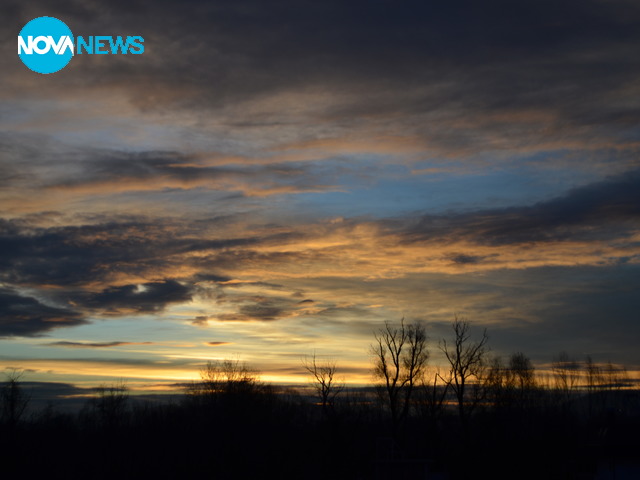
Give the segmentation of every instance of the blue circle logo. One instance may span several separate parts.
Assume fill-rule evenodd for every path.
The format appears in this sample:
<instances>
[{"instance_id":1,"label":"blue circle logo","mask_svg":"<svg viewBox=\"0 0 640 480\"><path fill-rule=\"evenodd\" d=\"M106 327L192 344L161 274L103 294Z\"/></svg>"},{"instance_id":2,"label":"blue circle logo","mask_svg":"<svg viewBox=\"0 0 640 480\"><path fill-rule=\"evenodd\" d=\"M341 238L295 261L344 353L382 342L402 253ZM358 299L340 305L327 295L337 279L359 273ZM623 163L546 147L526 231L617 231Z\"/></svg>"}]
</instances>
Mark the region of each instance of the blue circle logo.
<instances>
[{"instance_id":1,"label":"blue circle logo","mask_svg":"<svg viewBox=\"0 0 640 480\"><path fill-rule=\"evenodd\" d=\"M47 74L59 71L66 66L74 55L74 41L72 32L65 23L53 17L37 17L29 22L21 29L18 38L18 54L23 63L32 71L43 74Z\"/></svg>"}]
</instances>

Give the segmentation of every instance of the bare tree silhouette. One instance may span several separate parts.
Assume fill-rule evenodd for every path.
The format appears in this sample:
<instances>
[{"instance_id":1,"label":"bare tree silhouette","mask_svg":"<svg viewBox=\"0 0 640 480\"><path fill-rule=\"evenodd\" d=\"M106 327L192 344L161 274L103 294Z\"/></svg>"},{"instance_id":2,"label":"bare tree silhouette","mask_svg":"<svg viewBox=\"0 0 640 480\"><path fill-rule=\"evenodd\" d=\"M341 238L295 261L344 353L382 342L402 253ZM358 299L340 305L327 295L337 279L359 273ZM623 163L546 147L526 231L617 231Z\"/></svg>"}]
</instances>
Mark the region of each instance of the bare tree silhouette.
<instances>
[{"instance_id":1,"label":"bare tree silhouette","mask_svg":"<svg viewBox=\"0 0 640 480\"><path fill-rule=\"evenodd\" d=\"M509 371L511 378L511 380L515 385L517 389L524 390L532 388L535 384L534 368L529 358L523 352L518 352L511 355L509 363Z\"/></svg>"},{"instance_id":2,"label":"bare tree silhouette","mask_svg":"<svg viewBox=\"0 0 640 480\"><path fill-rule=\"evenodd\" d=\"M129 389L123 379L111 384L102 384L96 388L96 392L97 396L94 401L95 408L102 423L108 427L116 427L122 423L126 414L129 398Z\"/></svg>"},{"instance_id":3,"label":"bare tree silhouette","mask_svg":"<svg viewBox=\"0 0 640 480\"><path fill-rule=\"evenodd\" d=\"M425 329L422 323L418 322L405 325L403 318L398 326L386 321L385 326L375 334L376 343L370 347L374 356L374 375L383 382L382 388L383 396L390 409L394 429L407 416L413 391L423 377L428 358L427 339Z\"/></svg>"},{"instance_id":4,"label":"bare tree silhouette","mask_svg":"<svg viewBox=\"0 0 640 480\"><path fill-rule=\"evenodd\" d=\"M419 390L419 397L418 401L423 415L429 422L432 430L435 430L436 423L444 411L444 407L447 394L449 387L448 383L442 381L439 369L427 374L425 374L422 379L421 386Z\"/></svg>"},{"instance_id":5,"label":"bare tree silhouette","mask_svg":"<svg viewBox=\"0 0 640 480\"><path fill-rule=\"evenodd\" d=\"M554 378L556 389L565 403L570 401L577 386L580 376L580 364L563 351L556 357L552 363L552 371Z\"/></svg>"},{"instance_id":6,"label":"bare tree silhouette","mask_svg":"<svg viewBox=\"0 0 640 480\"><path fill-rule=\"evenodd\" d=\"M458 405L459 415L463 424L466 424L467 417L475 407L481 399L483 388L481 384L486 367L486 361L485 357L488 351L486 344L489 339L485 328L480 341L472 341L469 333L470 325L467 321L461 320L456 316L452 326L454 333L453 346L443 339L440 344L440 349L445 355L450 365L449 378L440 377L447 383L455 393ZM467 390L470 381L475 381L472 386L473 394L469 402Z\"/></svg>"},{"instance_id":7,"label":"bare tree silhouette","mask_svg":"<svg viewBox=\"0 0 640 480\"><path fill-rule=\"evenodd\" d=\"M487 392L490 397L491 404L496 408L510 408L512 401L512 386L510 380L511 377L508 372L509 369L504 366L501 356L495 356L489 360L485 377L484 382Z\"/></svg>"},{"instance_id":8,"label":"bare tree silhouette","mask_svg":"<svg viewBox=\"0 0 640 480\"><path fill-rule=\"evenodd\" d=\"M6 423L10 429L15 427L22 417L29 403L30 399L28 395L23 390L20 384L24 372L17 369L13 369L5 373L5 381L0 393L1 411L1 417L4 423Z\"/></svg>"},{"instance_id":9,"label":"bare tree silhouette","mask_svg":"<svg viewBox=\"0 0 640 480\"><path fill-rule=\"evenodd\" d=\"M607 388L610 390L619 390L626 385L628 385L628 375L625 366L615 365L610 362L608 362L604 368L604 371L606 376Z\"/></svg>"},{"instance_id":10,"label":"bare tree silhouette","mask_svg":"<svg viewBox=\"0 0 640 480\"><path fill-rule=\"evenodd\" d=\"M532 399L532 394L536 386L536 382L534 372L534 368L529 358L520 351L509 356L509 364L505 367L500 357L496 357L491 360L484 382L488 389L491 396L491 400L494 406L504 408L511 408L515 406L521 409L527 407Z\"/></svg>"},{"instance_id":11,"label":"bare tree silhouette","mask_svg":"<svg viewBox=\"0 0 640 480\"><path fill-rule=\"evenodd\" d=\"M595 393L596 391L603 382L603 372L601 366L595 363L592 358L591 355L587 355L586 358L585 363L587 378L587 388L589 393Z\"/></svg>"},{"instance_id":12,"label":"bare tree silhouette","mask_svg":"<svg viewBox=\"0 0 640 480\"><path fill-rule=\"evenodd\" d=\"M511 355L509 362L509 383L514 395L517 405L521 408L527 407L532 400L533 393L536 388L535 372L530 358L521 352L517 352Z\"/></svg>"},{"instance_id":13,"label":"bare tree silhouette","mask_svg":"<svg viewBox=\"0 0 640 480\"><path fill-rule=\"evenodd\" d=\"M336 377L337 367L335 362L329 360L322 363L318 363L315 352L311 358L304 358L303 365L308 372L313 376L313 385L320 400L324 412L333 407L335 399L340 392L344 389L344 383L338 383Z\"/></svg>"},{"instance_id":14,"label":"bare tree silhouette","mask_svg":"<svg viewBox=\"0 0 640 480\"><path fill-rule=\"evenodd\" d=\"M256 389L258 384L258 374L247 366L246 363L239 360L224 359L224 360L209 361L200 371L200 375L201 381L195 385L195 393L211 396L218 394L250 393Z\"/></svg>"}]
</instances>

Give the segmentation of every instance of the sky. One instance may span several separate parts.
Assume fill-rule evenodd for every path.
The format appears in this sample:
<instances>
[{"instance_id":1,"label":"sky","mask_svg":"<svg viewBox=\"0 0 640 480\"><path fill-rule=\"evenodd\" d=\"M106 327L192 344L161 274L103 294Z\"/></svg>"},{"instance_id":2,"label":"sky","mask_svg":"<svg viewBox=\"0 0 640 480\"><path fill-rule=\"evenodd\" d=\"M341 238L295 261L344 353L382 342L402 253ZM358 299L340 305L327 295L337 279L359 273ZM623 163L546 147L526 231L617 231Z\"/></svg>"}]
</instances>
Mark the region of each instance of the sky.
<instances>
[{"instance_id":1,"label":"sky","mask_svg":"<svg viewBox=\"0 0 640 480\"><path fill-rule=\"evenodd\" d=\"M640 55L640 5L632 0L410 1L80 1L25 2L5 0L0 9L0 369L23 368L27 379L90 386L123 378L136 388L152 390L195 379L205 362L230 358L247 362L271 382L305 383L304 357L334 360L347 383L372 382L370 344L385 321L424 322L429 337L430 365L445 367L438 340L450 337L455 316L468 320L477 339L486 327L493 356L523 351L542 370L562 351L640 371ZM75 35L140 35L146 48L142 55L78 55L60 72L43 75L28 70L16 54L17 34L30 19L49 15L64 21Z\"/></svg>"}]
</instances>

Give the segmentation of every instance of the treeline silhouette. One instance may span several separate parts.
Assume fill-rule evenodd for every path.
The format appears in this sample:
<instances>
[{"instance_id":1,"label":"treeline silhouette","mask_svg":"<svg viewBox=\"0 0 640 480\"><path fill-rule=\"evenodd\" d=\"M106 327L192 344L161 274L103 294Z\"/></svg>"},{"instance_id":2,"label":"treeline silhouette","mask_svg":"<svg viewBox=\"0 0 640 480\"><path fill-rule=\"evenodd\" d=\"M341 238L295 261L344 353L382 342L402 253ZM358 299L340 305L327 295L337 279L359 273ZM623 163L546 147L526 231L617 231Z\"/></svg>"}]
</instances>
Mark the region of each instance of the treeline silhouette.
<instances>
[{"instance_id":1,"label":"treeline silhouette","mask_svg":"<svg viewBox=\"0 0 640 480\"><path fill-rule=\"evenodd\" d=\"M265 477L307 479L419 479L517 478L573 479L636 478L640 468L640 394L627 379L624 370L611 364L598 364L589 357L580 362L563 353L556 356L547 374L538 373L527 356L519 351L505 359L490 356L487 331L474 336L469 322L454 320L451 338L441 340L437 346L449 364L439 369L429 366L430 345L422 323L389 323L375 333L371 349L375 386L348 389L339 379L339 364L311 356L302 361L311 381L308 388L291 389L262 382L258 373L239 360L210 361L200 372L200 380L183 386L184 393L170 402L143 401L130 394L124 381L99 387L78 413L62 412L53 405L39 411L28 411L28 395L21 386L21 372L9 372L1 390L0 451L4 479L36 474L54 478L180 478L249 479Z\"/></svg>"}]
</instances>

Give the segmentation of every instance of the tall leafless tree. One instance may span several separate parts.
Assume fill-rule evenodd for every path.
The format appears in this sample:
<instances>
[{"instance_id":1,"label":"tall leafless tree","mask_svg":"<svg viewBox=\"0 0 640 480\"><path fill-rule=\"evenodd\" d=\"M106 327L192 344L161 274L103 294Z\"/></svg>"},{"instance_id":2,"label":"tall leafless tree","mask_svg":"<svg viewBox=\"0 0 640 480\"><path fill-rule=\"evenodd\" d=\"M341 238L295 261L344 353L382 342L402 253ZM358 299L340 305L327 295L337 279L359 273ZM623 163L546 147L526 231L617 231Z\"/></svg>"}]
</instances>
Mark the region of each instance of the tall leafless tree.
<instances>
[{"instance_id":1,"label":"tall leafless tree","mask_svg":"<svg viewBox=\"0 0 640 480\"><path fill-rule=\"evenodd\" d=\"M340 392L344 389L344 384L338 382L336 377L337 371L337 367L335 362L330 360L323 362L318 362L315 352L311 358L306 358L303 362L304 367L312 376L313 385L320 400L324 412L327 412L334 404L335 399Z\"/></svg>"},{"instance_id":2,"label":"tall leafless tree","mask_svg":"<svg viewBox=\"0 0 640 480\"><path fill-rule=\"evenodd\" d=\"M565 405L572 398L574 391L577 387L580 376L580 364L565 352L561 352L554 360L552 363L552 371L554 378L556 390L564 401Z\"/></svg>"},{"instance_id":3,"label":"tall leafless tree","mask_svg":"<svg viewBox=\"0 0 640 480\"><path fill-rule=\"evenodd\" d=\"M388 321L375 335L375 343L370 347L374 358L374 375L382 382L381 389L384 398L389 407L394 428L408 415L413 390L422 379L428 358L427 341L427 335L423 324L419 322L405 324L403 317L398 326Z\"/></svg>"},{"instance_id":4,"label":"tall leafless tree","mask_svg":"<svg viewBox=\"0 0 640 480\"><path fill-rule=\"evenodd\" d=\"M521 408L525 408L529 406L533 400L536 386L535 370L531 361L523 352L518 352L511 355L509 363L509 379L517 405Z\"/></svg>"},{"instance_id":5,"label":"tall leafless tree","mask_svg":"<svg viewBox=\"0 0 640 480\"><path fill-rule=\"evenodd\" d=\"M125 418L129 401L129 389L123 379L111 384L102 384L96 388L96 396L94 400L94 404L100 420L106 427L115 427L121 425Z\"/></svg>"},{"instance_id":6,"label":"tall leafless tree","mask_svg":"<svg viewBox=\"0 0 640 480\"><path fill-rule=\"evenodd\" d=\"M442 382L442 378L439 369L423 375L421 387L419 390L419 403L424 417L430 422L432 430L435 430L436 423L443 412L446 398L449 386L447 382Z\"/></svg>"},{"instance_id":7,"label":"tall leafless tree","mask_svg":"<svg viewBox=\"0 0 640 480\"><path fill-rule=\"evenodd\" d=\"M534 368L529 358L523 352L518 352L511 355L509 362L509 372L511 380L516 388L522 391L528 390L534 387L535 383Z\"/></svg>"},{"instance_id":8,"label":"tall leafless tree","mask_svg":"<svg viewBox=\"0 0 640 480\"><path fill-rule=\"evenodd\" d=\"M24 372L14 368L5 374L5 381L0 391L0 404L1 410L0 412L2 420L7 424L10 429L15 427L22 417L29 403L30 399L28 395L23 390L21 386L21 382Z\"/></svg>"},{"instance_id":9,"label":"tall leafless tree","mask_svg":"<svg viewBox=\"0 0 640 480\"><path fill-rule=\"evenodd\" d=\"M486 362L485 357L488 351L487 346L488 336L485 328L479 341L472 341L469 331L470 327L469 323L456 317L452 325L454 336L453 344L449 344L444 338L441 342L440 348L450 364L449 378L444 379L455 393L460 417L462 422L466 425L467 417L478 403L481 397L483 374L486 368ZM472 388L473 394L471 399L467 398L469 384L473 381Z\"/></svg>"},{"instance_id":10,"label":"tall leafless tree","mask_svg":"<svg viewBox=\"0 0 640 480\"><path fill-rule=\"evenodd\" d=\"M516 407L521 409L527 407L533 399L536 383L533 366L530 359L524 353L518 352L510 355L508 365L504 366L500 357L493 358L486 373L485 384L491 396L491 401L496 408L511 408Z\"/></svg>"}]
</instances>

